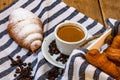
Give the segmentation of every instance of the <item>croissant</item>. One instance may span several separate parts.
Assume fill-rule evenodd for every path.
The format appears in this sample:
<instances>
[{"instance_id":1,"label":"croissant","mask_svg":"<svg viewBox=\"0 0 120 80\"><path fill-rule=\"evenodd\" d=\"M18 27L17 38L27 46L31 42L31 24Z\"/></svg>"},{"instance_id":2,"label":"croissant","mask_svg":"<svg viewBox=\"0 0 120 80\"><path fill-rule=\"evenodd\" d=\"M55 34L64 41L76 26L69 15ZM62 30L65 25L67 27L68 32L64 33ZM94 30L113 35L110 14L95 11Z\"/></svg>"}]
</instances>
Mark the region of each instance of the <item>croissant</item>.
<instances>
[{"instance_id":1,"label":"croissant","mask_svg":"<svg viewBox=\"0 0 120 80\"><path fill-rule=\"evenodd\" d=\"M24 48L25 48L32 51L33 52L34 52L39 48L41 47L43 38L42 22L36 15L31 12L27 10L22 8L19 8L15 10L10 14L9 18L9 22L8 25L7 30L11 38L13 38L13 40L15 40L18 44Z\"/></svg>"}]
</instances>

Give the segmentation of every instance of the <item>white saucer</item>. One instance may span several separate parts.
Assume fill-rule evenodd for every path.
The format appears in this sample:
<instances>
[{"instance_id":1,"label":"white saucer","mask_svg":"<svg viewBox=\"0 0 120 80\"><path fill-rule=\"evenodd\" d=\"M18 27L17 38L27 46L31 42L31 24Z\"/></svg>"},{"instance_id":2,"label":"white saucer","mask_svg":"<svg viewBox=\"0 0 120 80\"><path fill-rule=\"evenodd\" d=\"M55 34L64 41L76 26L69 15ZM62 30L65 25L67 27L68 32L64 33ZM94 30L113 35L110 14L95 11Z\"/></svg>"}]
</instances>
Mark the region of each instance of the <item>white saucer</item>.
<instances>
[{"instance_id":1,"label":"white saucer","mask_svg":"<svg viewBox=\"0 0 120 80\"><path fill-rule=\"evenodd\" d=\"M55 39L54 34L55 33L53 33L49 34L43 41L42 46L42 53L46 60L55 66L59 67L60 68L64 68L65 66L66 65L61 62L56 61L56 58L60 55L58 54L54 54L52 57L48 51L49 49L49 45L52 41L53 40Z\"/></svg>"},{"instance_id":2,"label":"white saucer","mask_svg":"<svg viewBox=\"0 0 120 80\"><path fill-rule=\"evenodd\" d=\"M54 33L52 33L50 34L43 40L42 47L42 53L45 58L47 61L55 66L59 67L60 68L65 68L65 64L61 63L63 62L56 61L56 58L61 54L54 54L52 57L48 51L49 50L49 46L53 39L54 41L55 38ZM85 45L85 49L86 48L92 43L88 43L90 44ZM89 36L90 38L90 35Z\"/></svg>"}]
</instances>

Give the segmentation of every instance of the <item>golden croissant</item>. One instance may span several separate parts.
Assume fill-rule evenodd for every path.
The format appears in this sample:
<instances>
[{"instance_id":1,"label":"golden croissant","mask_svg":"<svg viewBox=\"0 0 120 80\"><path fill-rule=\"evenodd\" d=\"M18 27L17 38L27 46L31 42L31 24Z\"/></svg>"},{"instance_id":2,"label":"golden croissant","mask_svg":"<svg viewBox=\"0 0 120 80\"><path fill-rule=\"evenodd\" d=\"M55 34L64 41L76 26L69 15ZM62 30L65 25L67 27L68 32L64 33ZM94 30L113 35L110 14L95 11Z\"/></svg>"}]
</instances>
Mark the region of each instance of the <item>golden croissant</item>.
<instances>
[{"instance_id":1,"label":"golden croissant","mask_svg":"<svg viewBox=\"0 0 120 80\"><path fill-rule=\"evenodd\" d=\"M41 21L36 15L31 12L27 10L22 8L19 8L15 10L10 14L9 19L9 23L7 29L8 32L11 38L12 38L21 46L27 49L32 51L33 52L34 52L39 48L41 47L43 38L42 22Z\"/></svg>"}]
</instances>

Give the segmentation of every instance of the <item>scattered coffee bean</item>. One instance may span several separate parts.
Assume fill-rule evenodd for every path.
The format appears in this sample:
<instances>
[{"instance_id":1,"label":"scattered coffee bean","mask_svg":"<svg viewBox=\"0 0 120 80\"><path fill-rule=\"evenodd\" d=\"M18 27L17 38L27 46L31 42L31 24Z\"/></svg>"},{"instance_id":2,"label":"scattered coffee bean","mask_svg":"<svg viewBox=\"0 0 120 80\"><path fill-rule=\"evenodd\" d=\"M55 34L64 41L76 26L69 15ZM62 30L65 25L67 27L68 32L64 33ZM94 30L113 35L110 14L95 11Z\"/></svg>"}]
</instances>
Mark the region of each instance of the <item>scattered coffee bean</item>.
<instances>
[{"instance_id":1,"label":"scattered coffee bean","mask_svg":"<svg viewBox=\"0 0 120 80\"><path fill-rule=\"evenodd\" d=\"M17 77L17 74L14 74L14 77Z\"/></svg>"},{"instance_id":2,"label":"scattered coffee bean","mask_svg":"<svg viewBox=\"0 0 120 80\"><path fill-rule=\"evenodd\" d=\"M59 74L60 76L60 73L59 68L55 67L49 71L48 74L47 78L50 80L55 80L56 78L56 76L57 78Z\"/></svg>"},{"instance_id":3,"label":"scattered coffee bean","mask_svg":"<svg viewBox=\"0 0 120 80\"><path fill-rule=\"evenodd\" d=\"M28 63L28 66L31 66L31 63Z\"/></svg>"},{"instance_id":4,"label":"scattered coffee bean","mask_svg":"<svg viewBox=\"0 0 120 80\"><path fill-rule=\"evenodd\" d=\"M15 58L19 59L22 57L18 56Z\"/></svg>"},{"instance_id":5,"label":"scattered coffee bean","mask_svg":"<svg viewBox=\"0 0 120 80\"><path fill-rule=\"evenodd\" d=\"M11 62L11 67L18 66L16 69L14 76L15 77L17 77L17 80L32 80L33 78L33 76L31 76L32 72L31 74L32 68L30 67L31 65L31 63L23 63L23 61L22 61L20 56L17 56L16 59L18 60L14 60L12 57L8 56L9 60L10 59L12 63ZM18 75L17 76L17 74L18 74Z\"/></svg>"},{"instance_id":6,"label":"scattered coffee bean","mask_svg":"<svg viewBox=\"0 0 120 80\"><path fill-rule=\"evenodd\" d=\"M20 69L18 68L16 68L16 73L20 73Z\"/></svg>"},{"instance_id":7,"label":"scattered coffee bean","mask_svg":"<svg viewBox=\"0 0 120 80\"><path fill-rule=\"evenodd\" d=\"M55 54L59 54L60 52L57 48L55 40L54 40L50 43L49 48L49 52L51 55Z\"/></svg>"},{"instance_id":8,"label":"scattered coffee bean","mask_svg":"<svg viewBox=\"0 0 120 80\"><path fill-rule=\"evenodd\" d=\"M27 66L27 63L23 63L23 66Z\"/></svg>"},{"instance_id":9,"label":"scattered coffee bean","mask_svg":"<svg viewBox=\"0 0 120 80\"><path fill-rule=\"evenodd\" d=\"M51 40L53 41L49 44L49 48L48 52L51 53L49 54L53 56L55 54L60 54L56 59L56 61L59 61L63 63L64 65L66 63L69 56L62 54L58 49L56 45L56 44L55 40Z\"/></svg>"}]
</instances>

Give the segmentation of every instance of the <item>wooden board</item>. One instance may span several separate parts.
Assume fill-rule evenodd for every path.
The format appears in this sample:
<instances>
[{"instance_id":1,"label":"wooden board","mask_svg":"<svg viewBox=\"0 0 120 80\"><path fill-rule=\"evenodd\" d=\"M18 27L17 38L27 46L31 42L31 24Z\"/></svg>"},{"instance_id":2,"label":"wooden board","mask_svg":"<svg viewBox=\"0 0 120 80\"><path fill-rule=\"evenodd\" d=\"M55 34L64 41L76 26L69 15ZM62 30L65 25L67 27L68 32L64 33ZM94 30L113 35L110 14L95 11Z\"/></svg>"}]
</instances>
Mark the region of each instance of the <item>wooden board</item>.
<instances>
[{"instance_id":1,"label":"wooden board","mask_svg":"<svg viewBox=\"0 0 120 80\"><path fill-rule=\"evenodd\" d=\"M0 0L0 10L4 9L6 7L12 3L14 1L12 0Z\"/></svg>"},{"instance_id":2,"label":"wooden board","mask_svg":"<svg viewBox=\"0 0 120 80\"><path fill-rule=\"evenodd\" d=\"M105 0L107 1L103 0L100 0L100 5L102 12L102 13L104 20L104 22L106 18L112 18L120 20L120 0Z\"/></svg>"},{"instance_id":3,"label":"wooden board","mask_svg":"<svg viewBox=\"0 0 120 80\"><path fill-rule=\"evenodd\" d=\"M61 0L70 6L72 6L76 8L76 9L84 14L89 17L90 17L103 24L102 18L101 15L99 6L98 1L99 0L91 0L93 1L89 0ZM13 0L0 0L0 10L4 8L10 4L11 4Z\"/></svg>"},{"instance_id":4,"label":"wooden board","mask_svg":"<svg viewBox=\"0 0 120 80\"><path fill-rule=\"evenodd\" d=\"M79 12L83 13L87 16L92 18L97 21L103 24L104 26L104 23L102 19L101 11L99 5L99 1L97 0L61 0L70 6L72 6L76 8Z\"/></svg>"},{"instance_id":5,"label":"wooden board","mask_svg":"<svg viewBox=\"0 0 120 80\"><path fill-rule=\"evenodd\" d=\"M106 23L105 20L107 18L112 18L120 20L120 13L119 15L120 11L120 0L105 0L107 1L101 0L61 0L67 4L67 5L72 6L78 10L80 12L84 14L89 17L90 17L99 22L103 24L103 25L105 24L107 26L105 23ZM0 0L0 10L1 10L9 5L14 1L12 0Z\"/></svg>"}]
</instances>

